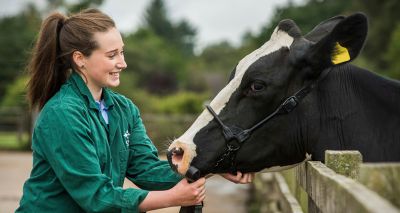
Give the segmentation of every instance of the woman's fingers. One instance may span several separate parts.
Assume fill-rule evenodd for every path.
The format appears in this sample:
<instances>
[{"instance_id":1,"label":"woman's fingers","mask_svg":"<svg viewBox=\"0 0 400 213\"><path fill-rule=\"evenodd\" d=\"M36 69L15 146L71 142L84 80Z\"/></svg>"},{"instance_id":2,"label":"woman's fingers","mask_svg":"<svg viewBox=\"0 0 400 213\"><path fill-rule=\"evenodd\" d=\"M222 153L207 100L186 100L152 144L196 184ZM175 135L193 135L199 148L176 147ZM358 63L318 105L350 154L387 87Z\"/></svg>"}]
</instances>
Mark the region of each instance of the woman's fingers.
<instances>
[{"instance_id":1,"label":"woman's fingers","mask_svg":"<svg viewBox=\"0 0 400 213\"><path fill-rule=\"evenodd\" d=\"M228 180L229 180L235 183L243 183L241 184L251 183L253 181L255 173L242 173L239 171L235 174L237 175L233 175L228 173L221 174L221 176Z\"/></svg>"},{"instance_id":2,"label":"woman's fingers","mask_svg":"<svg viewBox=\"0 0 400 213\"><path fill-rule=\"evenodd\" d=\"M255 174L256 173L248 173L244 174L240 180L240 183L251 183L253 181Z\"/></svg>"},{"instance_id":3,"label":"woman's fingers","mask_svg":"<svg viewBox=\"0 0 400 213\"><path fill-rule=\"evenodd\" d=\"M205 178L200 178L200 179L190 184L193 188L193 196L194 204L201 203L205 198Z\"/></svg>"},{"instance_id":4,"label":"woman's fingers","mask_svg":"<svg viewBox=\"0 0 400 213\"><path fill-rule=\"evenodd\" d=\"M192 183L194 187L198 187L197 188L205 185L206 179L203 177L201 178L196 181Z\"/></svg>"}]
</instances>

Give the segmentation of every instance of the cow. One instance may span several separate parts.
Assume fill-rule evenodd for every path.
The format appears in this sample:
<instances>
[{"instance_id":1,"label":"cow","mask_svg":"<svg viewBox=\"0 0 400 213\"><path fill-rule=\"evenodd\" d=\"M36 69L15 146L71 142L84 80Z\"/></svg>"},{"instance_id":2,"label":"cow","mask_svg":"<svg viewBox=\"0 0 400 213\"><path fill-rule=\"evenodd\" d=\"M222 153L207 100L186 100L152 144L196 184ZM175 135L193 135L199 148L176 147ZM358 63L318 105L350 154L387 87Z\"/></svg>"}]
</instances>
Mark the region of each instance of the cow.
<instances>
[{"instance_id":1,"label":"cow","mask_svg":"<svg viewBox=\"0 0 400 213\"><path fill-rule=\"evenodd\" d=\"M380 76L372 72L349 63L357 57L364 45L368 29L367 17L362 13L356 13L349 16L337 16L320 23L309 33L303 36L295 22L289 19L280 21L268 41L259 48L243 58L236 66L231 75L229 83L221 90L185 133L172 142L167 151L167 156L171 166L174 170L183 175L192 167L198 170L203 177L211 173L277 171L292 167L306 160L324 161L324 150L359 150L366 162L400 161L400 82Z\"/></svg>"}]
</instances>

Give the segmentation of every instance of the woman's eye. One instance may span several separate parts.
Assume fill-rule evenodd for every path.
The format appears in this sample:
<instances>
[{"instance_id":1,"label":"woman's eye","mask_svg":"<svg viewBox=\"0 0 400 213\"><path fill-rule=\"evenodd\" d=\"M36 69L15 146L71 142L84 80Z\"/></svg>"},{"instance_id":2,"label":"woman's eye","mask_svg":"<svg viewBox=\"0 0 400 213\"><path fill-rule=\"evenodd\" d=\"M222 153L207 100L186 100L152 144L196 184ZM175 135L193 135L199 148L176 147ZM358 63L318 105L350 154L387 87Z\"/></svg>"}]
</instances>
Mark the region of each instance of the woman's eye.
<instances>
[{"instance_id":1,"label":"woman's eye","mask_svg":"<svg viewBox=\"0 0 400 213\"><path fill-rule=\"evenodd\" d=\"M254 82L250 85L252 86L250 87L252 92L257 92L262 91L265 87L265 85L263 83L259 82Z\"/></svg>"}]
</instances>

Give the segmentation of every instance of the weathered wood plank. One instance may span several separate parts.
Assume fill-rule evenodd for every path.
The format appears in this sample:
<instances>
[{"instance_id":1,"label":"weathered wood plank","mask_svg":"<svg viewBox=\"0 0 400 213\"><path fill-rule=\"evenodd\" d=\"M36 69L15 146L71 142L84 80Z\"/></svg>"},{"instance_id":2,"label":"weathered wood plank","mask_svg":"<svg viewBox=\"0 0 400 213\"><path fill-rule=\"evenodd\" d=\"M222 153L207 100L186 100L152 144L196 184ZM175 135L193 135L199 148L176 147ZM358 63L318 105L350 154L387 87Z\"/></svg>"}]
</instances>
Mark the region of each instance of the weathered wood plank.
<instances>
[{"instance_id":1,"label":"weathered wood plank","mask_svg":"<svg viewBox=\"0 0 400 213\"><path fill-rule=\"evenodd\" d=\"M296 198L292 195L286 182L283 177L280 173L275 172L274 174L274 178L276 181L278 190L281 195L281 199L278 201L282 203L281 206L284 213L303 213L302 209Z\"/></svg>"},{"instance_id":2,"label":"weathered wood plank","mask_svg":"<svg viewBox=\"0 0 400 213\"><path fill-rule=\"evenodd\" d=\"M359 178L359 182L366 186L368 188L374 191L384 198L388 200L398 208L400 208L400 163L363 163L361 167Z\"/></svg>"},{"instance_id":3,"label":"weathered wood plank","mask_svg":"<svg viewBox=\"0 0 400 213\"><path fill-rule=\"evenodd\" d=\"M398 213L400 212L397 208L374 192L368 189L357 181L338 174L333 171L320 162L314 161L310 161L296 167L296 176L299 183L307 192L319 210L323 212L382 212L389 213L394 212Z\"/></svg>"}]
</instances>

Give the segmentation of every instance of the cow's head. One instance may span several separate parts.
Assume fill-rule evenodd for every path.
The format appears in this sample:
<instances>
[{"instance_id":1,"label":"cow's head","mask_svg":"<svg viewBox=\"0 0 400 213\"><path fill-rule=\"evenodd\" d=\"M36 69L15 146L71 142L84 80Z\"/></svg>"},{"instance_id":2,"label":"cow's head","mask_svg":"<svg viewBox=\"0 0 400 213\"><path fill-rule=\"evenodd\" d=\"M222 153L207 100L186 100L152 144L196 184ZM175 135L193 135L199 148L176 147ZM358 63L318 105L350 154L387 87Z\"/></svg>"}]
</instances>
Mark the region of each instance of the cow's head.
<instances>
[{"instance_id":1,"label":"cow's head","mask_svg":"<svg viewBox=\"0 0 400 213\"><path fill-rule=\"evenodd\" d=\"M189 167L193 166L200 170L201 174L231 172L232 169L244 172L257 172L263 169L273 169L290 166L305 160L307 152L305 142L301 135L303 131L301 128L313 127L302 124L301 116L314 116L308 112L300 115L302 108L313 107L308 105L306 97L291 113L275 116L252 132L248 138L239 145L239 149L229 153L227 145L232 142L235 147L238 143L234 140L227 141L221 127L221 122L232 129L248 129L273 113L282 103L286 98L292 95L301 88L319 79L322 71L349 61L356 57L363 45L367 31L367 20L363 14L355 14L348 17L335 17L323 22L307 35L303 36L293 20L282 20L274 31L269 41L242 59L237 65L229 82L210 103L211 108L215 113L214 117L209 110L205 109L188 130L171 144L168 150L168 156L171 166L180 174L185 175ZM219 117L220 123L215 117Z\"/></svg>"}]
</instances>

